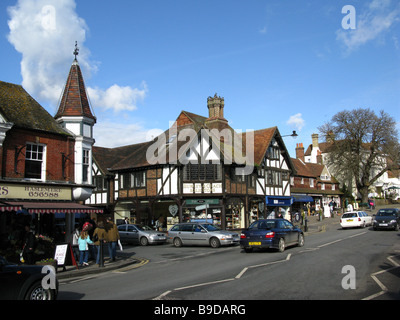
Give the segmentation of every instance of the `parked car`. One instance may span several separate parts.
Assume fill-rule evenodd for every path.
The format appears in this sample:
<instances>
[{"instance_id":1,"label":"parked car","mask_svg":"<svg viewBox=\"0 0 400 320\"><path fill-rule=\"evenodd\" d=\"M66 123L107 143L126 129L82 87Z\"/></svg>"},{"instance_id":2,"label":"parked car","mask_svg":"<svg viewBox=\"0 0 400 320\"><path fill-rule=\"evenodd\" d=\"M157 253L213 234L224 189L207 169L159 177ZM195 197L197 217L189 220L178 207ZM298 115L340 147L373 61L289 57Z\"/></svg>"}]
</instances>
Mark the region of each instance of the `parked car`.
<instances>
[{"instance_id":1,"label":"parked car","mask_svg":"<svg viewBox=\"0 0 400 320\"><path fill-rule=\"evenodd\" d=\"M159 232L154 230L147 226L143 226L135 224L123 224L118 226L118 230L120 235L121 242L139 244L143 246L146 246L150 244L162 244L166 243L166 237L165 233Z\"/></svg>"},{"instance_id":2,"label":"parked car","mask_svg":"<svg viewBox=\"0 0 400 320\"><path fill-rule=\"evenodd\" d=\"M287 220L283 219L267 219L263 220L259 220L252 223L248 229L242 231L240 238L240 245L247 253L252 252L254 248L275 248L282 252L284 251L286 247L293 245L303 246L305 242L303 232L299 227L295 226Z\"/></svg>"},{"instance_id":3,"label":"parked car","mask_svg":"<svg viewBox=\"0 0 400 320\"><path fill-rule=\"evenodd\" d=\"M183 223L175 224L168 232L168 242L171 242L175 247L179 247L183 245L200 245L209 246L216 248L225 245L232 245L239 244L239 234L235 232L225 231L212 224L206 223L188 222L190 223Z\"/></svg>"},{"instance_id":4,"label":"parked car","mask_svg":"<svg viewBox=\"0 0 400 320\"><path fill-rule=\"evenodd\" d=\"M363 228L367 226L371 226L373 222L372 217L367 214L366 212L362 211L354 211L350 212L347 212L343 214L340 220L341 227L344 229L346 228L361 227Z\"/></svg>"},{"instance_id":5,"label":"parked car","mask_svg":"<svg viewBox=\"0 0 400 320\"><path fill-rule=\"evenodd\" d=\"M54 300L57 298L58 290L58 281L54 272L54 278L55 289L45 289L42 285L42 280L48 273L42 273L43 266L31 265L18 265L8 262L4 257L0 256L0 300Z\"/></svg>"},{"instance_id":6,"label":"parked car","mask_svg":"<svg viewBox=\"0 0 400 320\"><path fill-rule=\"evenodd\" d=\"M399 230L400 220L400 209L394 208L388 208L386 209L380 209L375 216L373 222L373 228L374 230L383 229L392 229L397 231Z\"/></svg>"}]
</instances>

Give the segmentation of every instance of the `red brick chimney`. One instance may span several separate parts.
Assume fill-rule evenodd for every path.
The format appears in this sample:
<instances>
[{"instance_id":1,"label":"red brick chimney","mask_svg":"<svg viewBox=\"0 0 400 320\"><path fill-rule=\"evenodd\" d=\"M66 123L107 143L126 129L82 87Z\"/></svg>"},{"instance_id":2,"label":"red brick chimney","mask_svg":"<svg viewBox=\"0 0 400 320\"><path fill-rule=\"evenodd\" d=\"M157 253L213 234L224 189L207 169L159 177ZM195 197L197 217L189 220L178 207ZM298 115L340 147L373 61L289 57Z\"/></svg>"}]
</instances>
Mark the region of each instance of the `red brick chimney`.
<instances>
[{"instance_id":1,"label":"red brick chimney","mask_svg":"<svg viewBox=\"0 0 400 320\"><path fill-rule=\"evenodd\" d=\"M302 160L303 162L305 161L304 148L303 143L297 143L296 146L296 158Z\"/></svg>"}]
</instances>

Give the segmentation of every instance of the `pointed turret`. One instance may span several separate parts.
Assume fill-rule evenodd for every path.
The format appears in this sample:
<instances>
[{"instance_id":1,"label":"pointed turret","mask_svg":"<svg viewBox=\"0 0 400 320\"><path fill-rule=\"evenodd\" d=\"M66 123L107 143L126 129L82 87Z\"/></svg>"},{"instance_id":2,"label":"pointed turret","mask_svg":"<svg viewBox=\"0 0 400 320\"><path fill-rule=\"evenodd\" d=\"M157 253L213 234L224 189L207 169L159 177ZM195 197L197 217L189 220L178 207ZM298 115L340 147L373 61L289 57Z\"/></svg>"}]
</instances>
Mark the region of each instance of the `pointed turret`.
<instances>
[{"instance_id":1,"label":"pointed turret","mask_svg":"<svg viewBox=\"0 0 400 320\"><path fill-rule=\"evenodd\" d=\"M94 120L96 123L96 118L93 114L90 106L82 74L77 58L79 51L76 43L76 47L74 52L75 58L72 64L59 106L58 110L55 116L56 120L63 117L85 117Z\"/></svg>"},{"instance_id":2,"label":"pointed turret","mask_svg":"<svg viewBox=\"0 0 400 320\"><path fill-rule=\"evenodd\" d=\"M62 96L58 110L55 116L55 120L65 128L75 135L75 159L74 163L75 179L75 183L84 185L92 183L91 167L92 165L92 147L95 142L93 135L93 127L96 122L96 118L93 114L90 106L82 74L77 58L79 51L76 43L74 52L75 58L72 64L64 90ZM90 188L79 187L73 190L74 199L82 201L91 195L92 191Z\"/></svg>"}]
</instances>

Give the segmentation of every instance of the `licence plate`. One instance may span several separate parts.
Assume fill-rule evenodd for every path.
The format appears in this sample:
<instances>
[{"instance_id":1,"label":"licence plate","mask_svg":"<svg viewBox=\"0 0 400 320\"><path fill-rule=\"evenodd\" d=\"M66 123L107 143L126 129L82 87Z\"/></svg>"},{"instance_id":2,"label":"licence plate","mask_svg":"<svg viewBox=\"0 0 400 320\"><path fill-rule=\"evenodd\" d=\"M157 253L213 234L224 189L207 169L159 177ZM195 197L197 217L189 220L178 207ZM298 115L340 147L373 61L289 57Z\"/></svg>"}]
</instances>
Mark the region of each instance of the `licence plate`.
<instances>
[{"instance_id":1,"label":"licence plate","mask_svg":"<svg viewBox=\"0 0 400 320\"><path fill-rule=\"evenodd\" d=\"M353 219L348 219L345 221L349 222L353 222Z\"/></svg>"},{"instance_id":2,"label":"licence plate","mask_svg":"<svg viewBox=\"0 0 400 320\"><path fill-rule=\"evenodd\" d=\"M249 245L261 245L261 242L249 242Z\"/></svg>"},{"instance_id":3,"label":"licence plate","mask_svg":"<svg viewBox=\"0 0 400 320\"><path fill-rule=\"evenodd\" d=\"M386 223L383 223L379 224L379 226L388 226L388 224Z\"/></svg>"}]
</instances>

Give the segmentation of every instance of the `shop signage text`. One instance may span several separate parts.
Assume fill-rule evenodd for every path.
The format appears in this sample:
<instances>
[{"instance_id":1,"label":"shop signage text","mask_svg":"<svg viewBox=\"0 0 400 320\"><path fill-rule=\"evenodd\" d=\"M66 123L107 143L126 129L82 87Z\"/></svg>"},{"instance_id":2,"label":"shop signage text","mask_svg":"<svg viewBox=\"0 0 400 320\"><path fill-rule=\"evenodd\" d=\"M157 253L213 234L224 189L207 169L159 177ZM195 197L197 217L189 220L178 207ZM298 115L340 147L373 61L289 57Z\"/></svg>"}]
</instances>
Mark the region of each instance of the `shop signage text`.
<instances>
[{"instance_id":1,"label":"shop signage text","mask_svg":"<svg viewBox=\"0 0 400 320\"><path fill-rule=\"evenodd\" d=\"M63 187L36 186L32 185L26 185L20 186L9 184L0 184L0 199L18 199L41 200L71 200L72 198L71 188Z\"/></svg>"}]
</instances>

